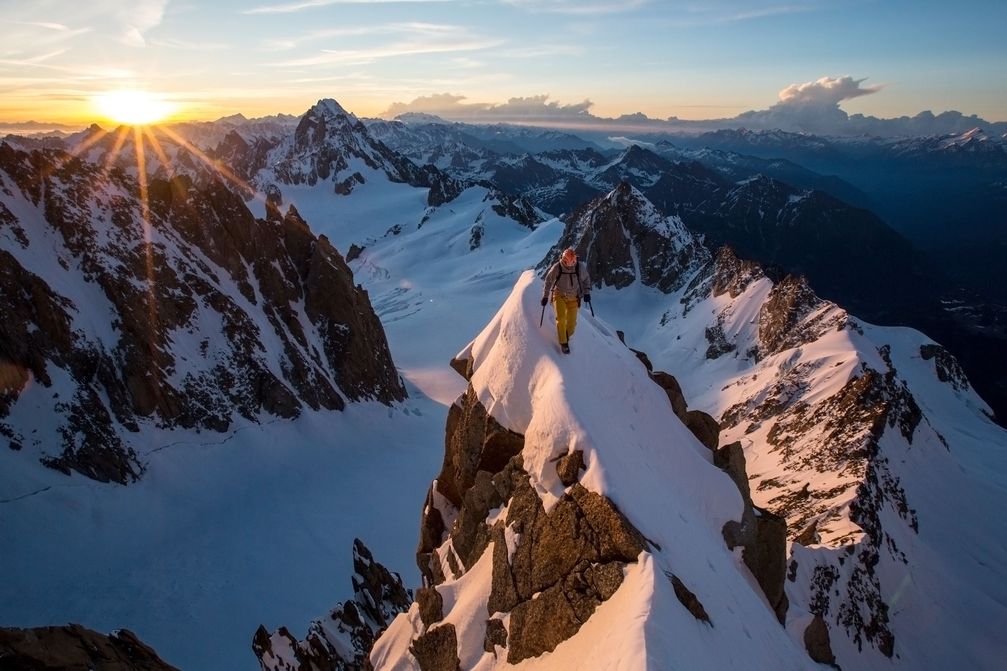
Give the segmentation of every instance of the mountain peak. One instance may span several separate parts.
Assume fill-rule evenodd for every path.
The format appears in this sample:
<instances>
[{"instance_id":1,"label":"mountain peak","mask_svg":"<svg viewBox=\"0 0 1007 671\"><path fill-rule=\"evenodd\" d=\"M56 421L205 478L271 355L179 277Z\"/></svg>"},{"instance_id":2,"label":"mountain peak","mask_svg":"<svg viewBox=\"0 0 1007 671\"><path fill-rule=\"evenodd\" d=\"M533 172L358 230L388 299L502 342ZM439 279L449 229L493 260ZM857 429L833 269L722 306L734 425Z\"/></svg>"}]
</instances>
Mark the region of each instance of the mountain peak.
<instances>
[{"instance_id":1,"label":"mountain peak","mask_svg":"<svg viewBox=\"0 0 1007 671\"><path fill-rule=\"evenodd\" d=\"M248 118L241 113L237 113L231 115L222 117L218 119L215 123L220 123L243 124L248 122Z\"/></svg>"},{"instance_id":2,"label":"mountain peak","mask_svg":"<svg viewBox=\"0 0 1007 671\"><path fill-rule=\"evenodd\" d=\"M570 217L563 235L547 259L554 258L562 248L573 247L585 262L596 286L626 287L637 281L668 293L679 288L693 271L708 260L709 254L677 216L666 217L636 188L625 179L606 195L597 198L581 208Z\"/></svg>"},{"instance_id":3,"label":"mountain peak","mask_svg":"<svg viewBox=\"0 0 1007 671\"><path fill-rule=\"evenodd\" d=\"M308 114L313 112L325 118L341 117L345 117L356 123L357 117L344 109L335 99L329 98L324 98L319 100L308 110Z\"/></svg>"}]
</instances>

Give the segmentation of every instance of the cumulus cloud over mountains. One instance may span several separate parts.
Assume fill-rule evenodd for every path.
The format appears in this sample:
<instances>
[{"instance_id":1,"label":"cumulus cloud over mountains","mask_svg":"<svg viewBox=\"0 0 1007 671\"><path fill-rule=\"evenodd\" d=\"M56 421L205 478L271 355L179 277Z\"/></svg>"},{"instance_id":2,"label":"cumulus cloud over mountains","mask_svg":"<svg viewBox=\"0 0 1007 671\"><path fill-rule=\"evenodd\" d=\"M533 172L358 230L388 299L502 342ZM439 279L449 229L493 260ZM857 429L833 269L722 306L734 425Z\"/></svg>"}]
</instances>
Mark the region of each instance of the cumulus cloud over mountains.
<instances>
[{"instance_id":1,"label":"cumulus cloud over mountains","mask_svg":"<svg viewBox=\"0 0 1007 671\"><path fill-rule=\"evenodd\" d=\"M885 119L859 114L850 115L840 107L842 102L883 91L883 85L865 85L866 78L857 79L847 75L838 77L824 76L814 81L790 84L778 92L779 101L767 109L747 111L731 118L689 121L672 117L666 120L652 119L642 114L627 114L615 119L595 116L590 111L593 104L590 100L565 105L545 95L512 98L502 104L467 102L464 96L445 93L421 97L407 103L396 102L381 115L390 118L413 111L431 114L450 120L480 123L510 122L527 123L570 128L594 128L600 131L695 132L731 128L746 128L756 130L780 129L792 132L806 132L823 135L921 136L960 133L975 127L982 127L997 134L1007 132L1007 122L992 123L976 116L950 111L935 115L928 110L914 116Z\"/></svg>"},{"instance_id":2,"label":"cumulus cloud over mountains","mask_svg":"<svg viewBox=\"0 0 1007 671\"><path fill-rule=\"evenodd\" d=\"M590 114L589 110L593 103L588 100L572 104L562 104L557 101L550 101L548 95L540 95L525 97L515 97L502 104L468 103L465 96L444 93L420 97L408 103L395 102L380 116L393 117L407 113L426 113L457 121L482 122L514 121L525 122L549 120L559 120L582 121L600 118Z\"/></svg>"},{"instance_id":3,"label":"cumulus cloud over mountains","mask_svg":"<svg viewBox=\"0 0 1007 671\"><path fill-rule=\"evenodd\" d=\"M850 76L837 77L823 77L813 82L798 84L791 84L779 93L780 104L789 104L836 105L845 100L875 93L881 90L881 86L862 87L861 85L866 79L855 80Z\"/></svg>"}]
</instances>

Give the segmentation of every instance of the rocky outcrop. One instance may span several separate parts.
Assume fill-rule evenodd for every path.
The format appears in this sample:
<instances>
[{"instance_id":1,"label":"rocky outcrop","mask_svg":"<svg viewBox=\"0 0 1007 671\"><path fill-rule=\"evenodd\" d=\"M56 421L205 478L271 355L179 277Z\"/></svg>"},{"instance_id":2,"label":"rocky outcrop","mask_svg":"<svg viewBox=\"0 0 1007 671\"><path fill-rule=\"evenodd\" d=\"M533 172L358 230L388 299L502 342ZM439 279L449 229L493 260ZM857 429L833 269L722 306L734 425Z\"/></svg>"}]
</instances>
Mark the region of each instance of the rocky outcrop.
<instances>
[{"instance_id":1,"label":"rocky outcrop","mask_svg":"<svg viewBox=\"0 0 1007 671\"><path fill-rule=\"evenodd\" d=\"M455 662L447 652L435 659L429 637L434 636L445 646L449 635L439 622L441 598L436 587L449 576L458 577L473 567L487 551L492 555L492 582L487 604L486 652L505 647L509 664L550 651L575 634L598 606L613 595L623 581L623 566L636 560L648 543L607 497L591 492L577 482L584 465L583 451L573 451L556 460L557 474L568 489L547 513L522 464L523 436L503 428L485 411L472 386L451 408L447 420L444 464L425 502L417 559L425 584L420 593L420 615L426 631L412 643L412 652L423 668L444 668ZM463 374L471 372L471 363L460 359L452 365ZM506 509L506 518L489 523L496 510ZM499 615L510 614L508 627Z\"/></svg>"},{"instance_id":2,"label":"rocky outcrop","mask_svg":"<svg viewBox=\"0 0 1007 671\"><path fill-rule=\"evenodd\" d=\"M676 596L685 608L698 620L711 625L710 619L703 605L692 591L687 588L680 578L669 572L668 577L672 584Z\"/></svg>"},{"instance_id":3,"label":"rocky outcrop","mask_svg":"<svg viewBox=\"0 0 1007 671\"><path fill-rule=\"evenodd\" d=\"M846 326L847 314L816 295L803 277L788 275L774 285L767 300L761 307L759 313L759 336L761 355L770 355L801 345L827 330L840 330Z\"/></svg>"},{"instance_id":4,"label":"rocky outcrop","mask_svg":"<svg viewBox=\"0 0 1007 671\"><path fill-rule=\"evenodd\" d=\"M595 286L625 287L637 280L668 293L680 288L690 275L708 259L708 252L686 229L678 217L665 217L638 191L627 182L622 182L611 192L588 203L571 215L558 243L539 267L543 269L556 259L562 249L573 246L581 260L585 262Z\"/></svg>"},{"instance_id":5,"label":"rocky outcrop","mask_svg":"<svg viewBox=\"0 0 1007 671\"><path fill-rule=\"evenodd\" d=\"M885 591L878 565L883 559L896 566L908 560L896 537L904 537L901 527L891 534L882 525L883 516L904 521L910 534L916 531L919 521L893 464L883 454L882 437L910 448L922 423L922 411L892 363L888 346L876 347L846 311L816 295L803 278L792 276L770 278L758 265L738 259L731 250L722 247L714 262L699 272L686 289L682 311L686 313L711 298L720 298L706 329L717 332L715 339L734 349L737 358L748 361L735 378L738 391L724 395L734 400L719 412L722 433L759 450L760 465L775 474L755 473L750 488L740 445L732 444L719 449L714 459L734 478L747 502L741 521L729 523L723 531L728 545L744 547L744 561L758 580L774 610L783 606L783 568L780 550L789 539L812 549L827 570L804 569L796 574L805 586L791 593L801 599L798 608L821 616L824 628L845 634L859 648L870 646L889 658L895 654L895 641ZM765 292L753 329L740 322L734 310L751 308L741 297ZM838 357L836 343L849 347ZM926 349L934 361L938 351ZM947 445L935 431L932 437Z\"/></svg>"},{"instance_id":6,"label":"rocky outcrop","mask_svg":"<svg viewBox=\"0 0 1007 671\"><path fill-rule=\"evenodd\" d=\"M252 647L263 671L314 671L318 669L330 669L334 671L356 671L369 668L368 656L375 641L397 615L408 610L412 600L412 594L402 586L401 578L374 560L372 554L359 539L355 539L353 545L354 574L352 578L354 597L331 611L326 619L312 622L304 640L297 641L285 626L270 634L261 624L254 636Z\"/></svg>"},{"instance_id":7,"label":"rocky outcrop","mask_svg":"<svg viewBox=\"0 0 1007 671\"><path fill-rule=\"evenodd\" d=\"M937 377L940 381L948 384L957 391L963 391L969 389L970 385L966 375L956 359L949 351L937 344L925 344L920 346L920 356L927 361L933 360Z\"/></svg>"},{"instance_id":8,"label":"rocky outcrop","mask_svg":"<svg viewBox=\"0 0 1007 671\"><path fill-rule=\"evenodd\" d=\"M460 671L460 663L457 649L458 645L455 627L451 624L444 624L427 631L416 638L410 646L410 652L416 659L419 664L421 671Z\"/></svg>"},{"instance_id":9,"label":"rocky outcrop","mask_svg":"<svg viewBox=\"0 0 1007 671\"><path fill-rule=\"evenodd\" d=\"M835 655L832 651L828 627L821 615L816 615L805 629L803 635L803 641L811 659L816 662L829 665L837 668Z\"/></svg>"},{"instance_id":10,"label":"rocky outcrop","mask_svg":"<svg viewBox=\"0 0 1007 671\"><path fill-rule=\"evenodd\" d=\"M146 645L131 631L124 629L116 630L107 636L75 624L64 626L40 627L28 629L0 628L0 667L14 671L178 671L175 667L162 660L153 649Z\"/></svg>"},{"instance_id":11,"label":"rocky outcrop","mask_svg":"<svg viewBox=\"0 0 1007 671\"><path fill-rule=\"evenodd\" d=\"M138 478L144 469L132 446L146 426L227 430L237 417L256 422L261 416L296 417L303 408L339 410L349 401L371 399L389 403L405 398L405 390L392 362L381 324L343 259L325 238L316 238L294 208L264 220L254 218L239 195L217 180L198 186L187 176L150 181L143 190L131 177L52 151L25 153L0 144L0 266L0 293L6 317L0 328L0 430L14 446L37 452L46 464L65 472L76 471L98 480L125 483ZM56 417L57 434L50 444L26 436L40 435L41 427L3 421L30 380L53 389L51 408L41 408L35 417Z\"/></svg>"},{"instance_id":12,"label":"rocky outcrop","mask_svg":"<svg viewBox=\"0 0 1007 671\"><path fill-rule=\"evenodd\" d=\"M731 521L724 525L723 534L729 548L742 547L743 560L758 582L780 623L784 624L789 603L784 589L787 564L787 525L785 519L755 505L752 500L745 464L745 458L740 442L735 442L715 451L714 463L726 472L737 485L744 501L741 522Z\"/></svg>"}]
</instances>

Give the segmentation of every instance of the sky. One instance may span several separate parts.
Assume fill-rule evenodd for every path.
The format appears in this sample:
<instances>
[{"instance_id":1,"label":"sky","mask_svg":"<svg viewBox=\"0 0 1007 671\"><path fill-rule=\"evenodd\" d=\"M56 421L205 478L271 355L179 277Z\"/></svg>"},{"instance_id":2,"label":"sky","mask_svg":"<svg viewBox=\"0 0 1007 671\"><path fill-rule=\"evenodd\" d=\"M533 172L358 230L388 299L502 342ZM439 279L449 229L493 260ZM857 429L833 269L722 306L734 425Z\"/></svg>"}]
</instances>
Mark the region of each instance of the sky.
<instances>
[{"instance_id":1,"label":"sky","mask_svg":"<svg viewBox=\"0 0 1007 671\"><path fill-rule=\"evenodd\" d=\"M709 119L766 109L810 81L862 81L855 96L841 100L844 111L884 117L956 110L992 121L1007 121L1007 1L965 0L956 3L919 0L269 0L197 2L193 0L0 0L0 122L36 121L81 124L103 118L95 96L126 88L158 94L177 119L212 119L239 112L251 117L281 113L300 114L320 98L334 98L358 116L376 116L410 108L407 103L436 96L456 104L498 104L525 99L560 106L581 106L599 117L641 113L653 118Z\"/></svg>"}]
</instances>

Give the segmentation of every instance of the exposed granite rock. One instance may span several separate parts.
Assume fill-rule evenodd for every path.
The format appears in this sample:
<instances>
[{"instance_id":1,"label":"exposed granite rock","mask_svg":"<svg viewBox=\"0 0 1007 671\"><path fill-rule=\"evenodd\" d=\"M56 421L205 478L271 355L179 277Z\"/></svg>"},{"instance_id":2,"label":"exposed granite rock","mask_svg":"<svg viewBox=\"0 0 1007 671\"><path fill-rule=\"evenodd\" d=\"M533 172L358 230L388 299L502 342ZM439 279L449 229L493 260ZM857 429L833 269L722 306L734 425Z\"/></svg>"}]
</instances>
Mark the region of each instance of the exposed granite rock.
<instances>
[{"instance_id":1,"label":"exposed granite rock","mask_svg":"<svg viewBox=\"0 0 1007 671\"><path fill-rule=\"evenodd\" d=\"M493 561L491 590L487 605L488 614L511 612L520 600L515 585L514 576L511 569L508 554L508 549L505 539L505 533L502 526L496 526L493 531L492 541L493 545Z\"/></svg>"},{"instance_id":2,"label":"exposed granite rock","mask_svg":"<svg viewBox=\"0 0 1007 671\"><path fill-rule=\"evenodd\" d=\"M680 579L673 574L667 574L672 585L677 598L682 604L696 619L712 625L709 617L703 605L692 591L688 589Z\"/></svg>"},{"instance_id":3,"label":"exposed granite rock","mask_svg":"<svg viewBox=\"0 0 1007 671\"><path fill-rule=\"evenodd\" d=\"M788 275L774 285L767 300L762 305L759 312L759 340L765 354L771 354L795 347L809 340L809 336L827 329L841 328L846 322L846 314L817 296L808 284L805 278Z\"/></svg>"},{"instance_id":4,"label":"exposed granite rock","mask_svg":"<svg viewBox=\"0 0 1007 671\"><path fill-rule=\"evenodd\" d=\"M420 536L416 554L417 564L428 583L436 585L443 581L444 577L440 570L440 563L434 553L434 549L440 546L447 530L442 514L435 504L434 489L434 484L430 485L424 504L420 525Z\"/></svg>"},{"instance_id":5,"label":"exposed granite rock","mask_svg":"<svg viewBox=\"0 0 1007 671\"><path fill-rule=\"evenodd\" d=\"M719 323L711 327L707 327L704 332L708 345L706 353L706 358L712 360L737 350L737 346L727 340L722 324Z\"/></svg>"},{"instance_id":6,"label":"exposed granite rock","mask_svg":"<svg viewBox=\"0 0 1007 671\"><path fill-rule=\"evenodd\" d=\"M534 598L523 601L511 611L510 630L507 660L510 665L555 649L558 645L576 634L581 625L569 601L564 594L562 585L553 585Z\"/></svg>"},{"instance_id":7,"label":"exposed granite rock","mask_svg":"<svg viewBox=\"0 0 1007 671\"><path fill-rule=\"evenodd\" d=\"M948 384L958 391L967 390L970 386L966 375L957 360L949 351L937 344L925 344L920 346L920 354L923 359L928 361L933 359L935 363L935 369L939 380Z\"/></svg>"},{"instance_id":8,"label":"exposed granite rock","mask_svg":"<svg viewBox=\"0 0 1007 671\"><path fill-rule=\"evenodd\" d=\"M729 475L738 488L743 500L742 521L730 521L725 524L722 532L728 548L743 547L743 560L756 579L781 624L785 623L786 614L789 604L784 588L787 566L787 525L785 519L766 510L753 506L743 452L740 442L736 442L714 451L714 463Z\"/></svg>"},{"instance_id":9,"label":"exposed granite rock","mask_svg":"<svg viewBox=\"0 0 1007 671\"><path fill-rule=\"evenodd\" d=\"M740 440L714 450L714 465L727 473L735 483L743 497L746 501L751 501L751 491L746 469L746 462L743 449Z\"/></svg>"},{"instance_id":10,"label":"exposed granite rock","mask_svg":"<svg viewBox=\"0 0 1007 671\"><path fill-rule=\"evenodd\" d=\"M687 403L681 388L676 378L671 374L661 371L655 371L650 374L651 379L666 391L674 412L683 422L687 422Z\"/></svg>"},{"instance_id":11,"label":"exposed granite rock","mask_svg":"<svg viewBox=\"0 0 1007 671\"><path fill-rule=\"evenodd\" d=\"M447 623L430 629L416 638L410 646L410 651L419 664L421 671L460 671L460 663L458 655L458 645L456 631L453 624Z\"/></svg>"},{"instance_id":12,"label":"exposed granite rock","mask_svg":"<svg viewBox=\"0 0 1007 671\"><path fill-rule=\"evenodd\" d=\"M285 626L270 634L261 624L253 637L252 648L264 671L315 671L320 668L335 671L354 671L370 668L368 657L375 641L397 615L409 609L412 601L412 593L404 588L399 575L390 572L373 558L370 551L356 538L353 545L354 573L352 577L354 597L331 611L326 619L312 622L304 641L297 641ZM436 604L436 600L425 594L428 615Z\"/></svg>"},{"instance_id":13,"label":"exposed granite rock","mask_svg":"<svg viewBox=\"0 0 1007 671\"><path fill-rule=\"evenodd\" d=\"M443 598L436 587L421 587L417 592L416 598L419 608L419 612L421 619L426 627L429 627L443 619Z\"/></svg>"},{"instance_id":14,"label":"exposed granite rock","mask_svg":"<svg viewBox=\"0 0 1007 671\"><path fill-rule=\"evenodd\" d=\"M483 648L487 652L495 653L495 648L498 646L506 648L507 644L508 632L502 620L495 618L486 621L486 631Z\"/></svg>"},{"instance_id":15,"label":"exposed granite rock","mask_svg":"<svg viewBox=\"0 0 1007 671\"><path fill-rule=\"evenodd\" d=\"M570 486L576 483L579 479L580 471L585 469L584 455L583 450L575 450L559 459L556 464L556 470L561 482L565 486Z\"/></svg>"},{"instance_id":16,"label":"exposed granite rock","mask_svg":"<svg viewBox=\"0 0 1007 671\"><path fill-rule=\"evenodd\" d=\"M472 362L471 358L461 359L453 358L450 362L450 367L457 372L464 378L470 381L473 373Z\"/></svg>"},{"instance_id":17,"label":"exposed granite rock","mask_svg":"<svg viewBox=\"0 0 1007 671\"><path fill-rule=\"evenodd\" d=\"M696 437L700 442L712 451L717 449L719 442L720 425L715 419L708 414L704 412L696 410L689 410L686 414L685 423L687 427Z\"/></svg>"},{"instance_id":18,"label":"exposed granite rock","mask_svg":"<svg viewBox=\"0 0 1007 671\"><path fill-rule=\"evenodd\" d=\"M107 636L75 624L63 626L41 627L26 629L0 627L0 667L14 671L177 671L176 667L170 665L162 660L153 649L143 643L131 631L124 629L117 630Z\"/></svg>"},{"instance_id":19,"label":"exposed granite rock","mask_svg":"<svg viewBox=\"0 0 1007 671\"><path fill-rule=\"evenodd\" d=\"M348 264L361 256L366 247L360 246L356 244L351 244L347 252L345 259Z\"/></svg>"},{"instance_id":20,"label":"exposed granite rock","mask_svg":"<svg viewBox=\"0 0 1007 671\"><path fill-rule=\"evenodd\" d=\"M511 457L519 453L523 446L523 437L502 427L485 409L479 401L471 385L464 397L450 408L448 419L444 463L437 479L439 492L455 506L461 506L463 493L474 484L476 472L483 469L495 474L504 467Z\"/></svg>"},{"instance_id":21,"label":"exposed granite rock","mask_svg":"<svg viewBox=\"0 0 1007 671\"><path fill-rule=\"evenodd\" d=\"M803 641L810 657L814 661L821 664L827 664L836 668L836 658L832 652L828 626L821 615L815 615L803 633Z\"/></svg>"}]
</instances>

